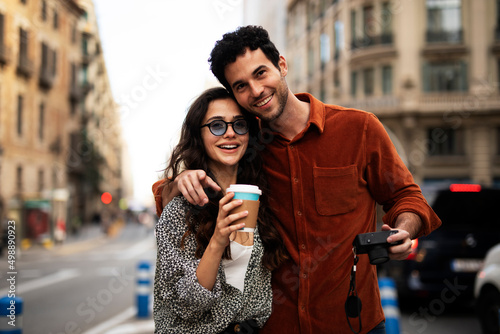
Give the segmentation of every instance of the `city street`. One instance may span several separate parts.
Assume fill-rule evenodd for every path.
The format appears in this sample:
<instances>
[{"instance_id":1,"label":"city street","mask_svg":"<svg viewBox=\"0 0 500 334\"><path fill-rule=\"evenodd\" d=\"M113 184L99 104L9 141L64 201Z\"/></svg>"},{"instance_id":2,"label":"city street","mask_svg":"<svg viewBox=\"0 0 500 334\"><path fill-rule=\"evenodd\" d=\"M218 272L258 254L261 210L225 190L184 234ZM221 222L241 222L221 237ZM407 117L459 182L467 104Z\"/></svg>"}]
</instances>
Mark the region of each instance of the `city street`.
<instances>
[{"instance_id":1,"label":"city street","mask_svg":"<svg viewBox=\"0 0 500 334\"><path fill-rule=\"evenodd\" d=\"M151 276L154 272L154 262L156 254L153 231L140 224L128 224L112 238L101 235L99 230L94 229L95 236L91 239L53 247L50 251L37 245L22 253L15 263L16 271L15 278L16 296L21 297L24 303L23 320L23 333L59 334L64 333L83 333L96 328L112 319L124 321L135 316L136 267L140 261L148 261L151 265ZM0 295L4 296L10 291L7 273L13 271L8 269L5 253L0 262L2 277L0 284ZM108 327L115 327L119 324L108 324Z\"/></svg>"},{"instance_id":2,"label":"city street","mask_svg":"<svg viewBox=\"0 0 500 334\"><path fill-rule=\"evenodd\" d=\"M154 275L154 263L156 256L153 231L142 225L128 223L113 237L107 237L95 228L85 232L91 235L83 236L79 240L59 246L55 246L49 250L37 245L21 253L15 264L17 271L15 278L16 296L21 297L24 303L23 320L23 333L58 334L101 334L152 333L152 317L142 322L148 330L136 330L132 324L137 323L135 298L137 266L141 261L148 261L151 265L151 275ZM402 334L480 333L479 324L470 305L446 304L437 300L430 300L417 303L407 302L401 310L400 327ZM0 295L6 295L9 291L9 265L5 254L0 260L0 268L2 275L0 282Z\"/></svg>"}]
</instances>

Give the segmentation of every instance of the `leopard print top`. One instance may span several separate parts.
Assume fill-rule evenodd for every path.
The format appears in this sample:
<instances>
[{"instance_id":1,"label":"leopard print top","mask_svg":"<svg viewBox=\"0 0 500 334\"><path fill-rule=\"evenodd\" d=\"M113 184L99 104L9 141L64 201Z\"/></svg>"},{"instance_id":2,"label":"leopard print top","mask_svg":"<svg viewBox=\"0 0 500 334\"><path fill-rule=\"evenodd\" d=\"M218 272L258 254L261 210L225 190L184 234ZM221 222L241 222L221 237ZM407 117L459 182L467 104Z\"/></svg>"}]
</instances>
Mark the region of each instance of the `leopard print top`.
<instances>
[{"instance_id":1,"label":"leopard print top","mask_svg":"<svg viewBox=\"0 0 500 334\"><path fill-rule=\"evenodd\" d=\"M201 334L220 333L232 322L239 322L253 318L261 328L270 315L272 302L271 273L262 266L263 247L257 228L254 237L254 246L245 276L243 292L226 282L223 268L220 264L214 287L211 292L197 282L196 270L200 260L195 257L196 241L193 234L186 238L184 248L180 250L180 241L186 230L185 217L191 206L183 196L177 196L164 209L155 229L157 242L157 255L154 288L154 311L155 333L159 334L170 333L192 333Z\"/></svg>"}]
</instances>

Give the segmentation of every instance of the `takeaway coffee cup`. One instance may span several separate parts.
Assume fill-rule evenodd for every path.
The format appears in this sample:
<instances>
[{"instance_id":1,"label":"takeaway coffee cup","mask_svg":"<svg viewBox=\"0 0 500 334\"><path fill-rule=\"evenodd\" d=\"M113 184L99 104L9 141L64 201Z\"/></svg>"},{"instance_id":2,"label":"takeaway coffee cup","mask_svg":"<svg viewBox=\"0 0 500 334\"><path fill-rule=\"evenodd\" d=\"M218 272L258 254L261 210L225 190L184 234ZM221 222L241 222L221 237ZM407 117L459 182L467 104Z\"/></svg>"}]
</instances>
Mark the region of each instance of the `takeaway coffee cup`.
<instances>
[{"instance_id":1,"label":"takeaway coffee cup","mask_svg":"<svg viewBox=\"0 0 500 334\"><path fill-rule=\"evenodd\" d=\"M233 200L238 199L243 200L242 204L231 211L231 215L232 214L247 210L248 212L248 216L238 220L237 223L245 222L245 227L237 231L249 232L253 232L256 226L260 202L259 199L262 192L258 187L254 185L240 184L233 184L228 188L227 188L226 192L234 192Z\"/></svg>"}]
</instances>

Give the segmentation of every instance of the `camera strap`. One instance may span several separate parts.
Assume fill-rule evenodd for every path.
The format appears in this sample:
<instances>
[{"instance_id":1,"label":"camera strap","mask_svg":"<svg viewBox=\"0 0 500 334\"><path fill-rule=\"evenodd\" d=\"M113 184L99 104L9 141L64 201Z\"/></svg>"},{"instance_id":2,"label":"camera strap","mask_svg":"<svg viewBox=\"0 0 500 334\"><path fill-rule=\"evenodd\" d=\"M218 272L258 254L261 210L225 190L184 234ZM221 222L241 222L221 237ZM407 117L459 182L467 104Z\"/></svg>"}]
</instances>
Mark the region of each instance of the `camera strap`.
<instances>
[{"instance_id":1,"label":"camera strap","mask_svg":"<svg viewBox=\"0 0 500 334\"><path fill-rule=\"evenodd\" d=\"M354 260L350 276L350 283L348 295L345 304L346 319L352 332L356 334L361 332L362 328L361 319L360 314L362 305L360 299L357 294L356 283L356 267L359 259L356 253L356 247L353 247ZM358 317L359 328L358 331L355 331L352 326L349 318L355 318Z\"/></svg>"}]
</instances>

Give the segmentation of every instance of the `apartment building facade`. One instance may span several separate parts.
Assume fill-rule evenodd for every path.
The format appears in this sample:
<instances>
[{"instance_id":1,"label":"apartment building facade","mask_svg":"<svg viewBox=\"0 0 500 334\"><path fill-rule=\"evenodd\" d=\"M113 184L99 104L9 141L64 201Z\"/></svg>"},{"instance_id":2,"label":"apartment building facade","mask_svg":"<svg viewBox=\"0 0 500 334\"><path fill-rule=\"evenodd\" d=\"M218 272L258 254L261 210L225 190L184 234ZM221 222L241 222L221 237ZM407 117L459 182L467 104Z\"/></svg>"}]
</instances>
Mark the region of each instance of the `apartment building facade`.
<instances>
[{"instance_id":1,"label":"apartment building facade","mask_svg":"<svg viewBox=\"0 0 500 334\"><path fill-rule=\"evenodd\" d=\"M96 128L102 128L105 116L117 119L116 108L112 100L107 78L101 80L97 71L91 75L87 72L89 67L100 68L105 65L101 56L96 50L99 43L95 27L88 28L89 6L85 7L72 0L14 0L0 2L0 205L1 219L15 220L19 238L34 239L58 239L80 226L97 207L103 184L113 184L113 191L120 189L119 182L121 141L118 128L111 139L96 136ZM110 140L104 145L112 145L115 150L111 153L99 147L101 140ZM100 104L93 104L92 95L100 94ZM88 52L89 39L93 43L92 56ZM108 170L116 171L118 175L108 178ZM101 70L101 76L106 77L105 70Z\"/></svg>"},{"instance_id":2,"label":"apartment building facade","mask_svg":"<svg viewBox=\"0 0 500 334\"><path fill-rule=\"evenodd\" d=\"M287 81L293 92L307 91L327 103L362 109L375 113L386 127L398 150L420 185L432 187L452 182L473 182L488 186L500 186L500 43L500 0L286 0L286 49L282 52L288 62L289 70ZM274 26L277 22L254 19L245 23Z\"/></svg>"}]
</instances>

